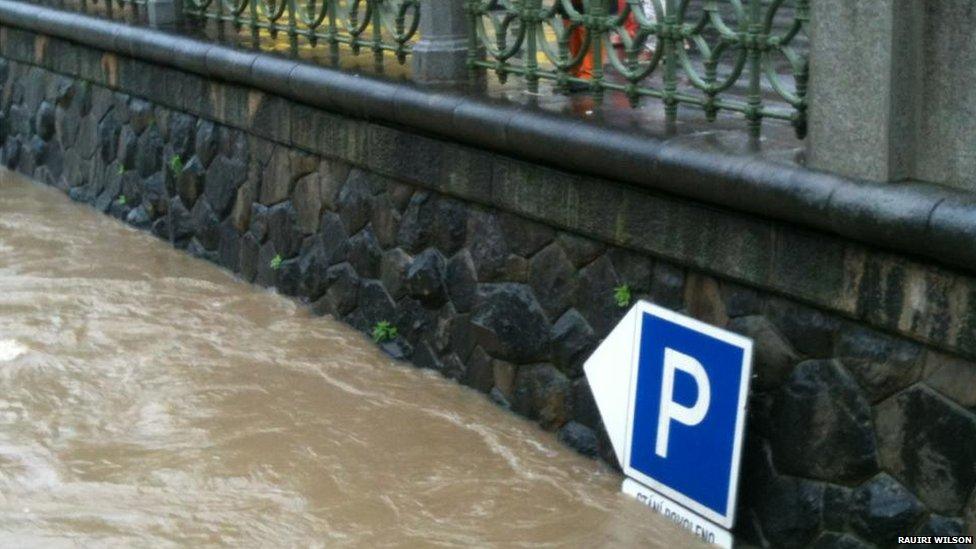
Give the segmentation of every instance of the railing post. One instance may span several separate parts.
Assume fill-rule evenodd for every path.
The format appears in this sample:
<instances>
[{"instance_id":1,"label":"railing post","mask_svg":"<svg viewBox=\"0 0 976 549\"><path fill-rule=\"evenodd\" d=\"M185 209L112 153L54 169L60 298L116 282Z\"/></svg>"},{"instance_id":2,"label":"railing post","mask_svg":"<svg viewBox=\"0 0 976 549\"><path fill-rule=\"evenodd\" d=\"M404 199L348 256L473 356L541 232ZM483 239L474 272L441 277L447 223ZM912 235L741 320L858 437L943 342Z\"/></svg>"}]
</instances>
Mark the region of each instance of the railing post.
<instances>
[{"instance_id":1,"label":"railing post","mask_svg":"<svg viewBox=\"0 0 976 549\"><path fill-rule=\"evenodd\" d=\"M922 55L924 38L923 26L926 2L915 0L818 0L811 2L809 103L808 164L812 167L855 177L879 181L894 181L912 177L916 152L915 116L921 100Z\"/></svg>"},{"instance_id":2,"label":"railing post","mask_svg":"<svg viewBox=\"0 0 976 549\"><path fill-rule=\"evenodd\" d=\"M149 23L152 28L171 28L182 22L183 12L183 0L147 0L147 8Z\"/></svg>"},{"instance_id":3,"label":"railing post","mask_svg":"<svg viewBox=\"0 0 976 549\"><path fill-rule=\"evenodd\" d=\"M414 81L426 84L454 84L467 81L468 77L467 59L468 53L468 23L465 8L465 0L421 0L421 17L419 30L420 38L412 50Z\"/></svg>"}]
</instances>

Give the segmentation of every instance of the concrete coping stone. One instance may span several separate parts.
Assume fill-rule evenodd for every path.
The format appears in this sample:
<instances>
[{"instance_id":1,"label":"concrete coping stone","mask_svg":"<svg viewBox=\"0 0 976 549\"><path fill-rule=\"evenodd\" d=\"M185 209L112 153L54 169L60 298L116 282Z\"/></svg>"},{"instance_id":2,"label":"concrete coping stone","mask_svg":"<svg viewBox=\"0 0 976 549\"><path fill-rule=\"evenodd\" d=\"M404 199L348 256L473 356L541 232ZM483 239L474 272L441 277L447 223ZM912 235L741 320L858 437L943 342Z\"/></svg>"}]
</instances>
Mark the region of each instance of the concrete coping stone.
<instances>
[{"instance_id":1,"label":"concrete coping stone","mask_svg":"<svg viewBox=\"0 0 976 549\"><path fill-rule=\"evenodd\" d=\"M358 75L266 53L242 50L185 36L125 24L12 0L0 0L0 23L229 82L254 88L347 116L401 126L487 150L539 162L558 168L612 179L754 215L791 222L907 254L926 257L973 272L976 265L976 197L964 192L926 183L878 183L863 181L747 155L736 155L699 150L688 146L481 96Z\"/></svg>"}]
</instances>

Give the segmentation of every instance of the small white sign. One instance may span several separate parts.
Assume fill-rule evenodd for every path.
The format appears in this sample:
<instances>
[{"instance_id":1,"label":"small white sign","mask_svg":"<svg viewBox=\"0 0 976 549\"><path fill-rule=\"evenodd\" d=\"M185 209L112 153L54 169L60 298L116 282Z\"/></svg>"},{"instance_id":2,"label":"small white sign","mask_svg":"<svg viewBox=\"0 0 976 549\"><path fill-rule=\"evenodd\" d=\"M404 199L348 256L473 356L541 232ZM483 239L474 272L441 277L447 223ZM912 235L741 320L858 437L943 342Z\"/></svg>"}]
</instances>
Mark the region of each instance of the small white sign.
<instances>
[{"instance_id":1,"label":"small white sign","mask_svg":"<svg viewBox=\"0 0 976 549\"><path fill-rule=\"evenodd\" d=\"M733 537L728 531L704 519L676 503L631 479L627 478L623 482L622 491L679 526L687 530L704 542L718 546L724 549L732 549Z\"/></svg>"},{"instance_id":2,"label":"small white sign","mask_svg":"<svg viewBox=\"0 0 976 549\"><path fill-rule=\"evenodd\" d=\"M749 339L642 300L631 309L585 363L584 369L609 437L624 473L643 488L644 499L659 503L698 528L708 525L709 537L731 541L731 534L716 534L716 527L731 529L734 524L738 478L752 358L752 343Z\"/></svg>"}]
</instances>

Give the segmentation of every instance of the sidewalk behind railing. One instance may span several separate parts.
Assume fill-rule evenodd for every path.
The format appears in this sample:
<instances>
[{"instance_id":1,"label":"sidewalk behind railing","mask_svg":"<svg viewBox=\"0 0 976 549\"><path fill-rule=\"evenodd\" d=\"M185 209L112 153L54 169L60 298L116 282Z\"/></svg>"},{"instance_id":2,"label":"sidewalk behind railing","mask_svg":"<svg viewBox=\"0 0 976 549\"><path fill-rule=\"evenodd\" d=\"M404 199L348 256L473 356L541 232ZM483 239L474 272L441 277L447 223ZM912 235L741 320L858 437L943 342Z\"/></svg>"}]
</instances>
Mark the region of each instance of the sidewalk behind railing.
<instances>
[{"instance_id":1,"label":"sidewalk behind railing","mask_svg":"<svg viewBox=\"0 0 976 549\"><path fill-rule=\"evenodd\" d=\"M681 106L699 109L712 121L723 111L743 115L753 137L759 135L764 118L791 122L800 138L806 134L809 51L804 32L809 20L809 0L33 0L41 4L119 18L141 25L154 4L181 3L184 21L218 29L219 35L236 34L242 44L297 52L302 49L328 48L333 61L339 60L340 48L355 55L371 50L378 67L389 52L403 65L419 43L428 42L419 55L444 55L445 48L460 35L459 66L475 74L488 69L504 84L512 74L522 79L528 92L537 92L541 81L553 82L554 91L590 93L599 103L607 93L624 94L634 108L649 99L661 102L668 122L675 123Z\"/></svg>"}]
</instances>

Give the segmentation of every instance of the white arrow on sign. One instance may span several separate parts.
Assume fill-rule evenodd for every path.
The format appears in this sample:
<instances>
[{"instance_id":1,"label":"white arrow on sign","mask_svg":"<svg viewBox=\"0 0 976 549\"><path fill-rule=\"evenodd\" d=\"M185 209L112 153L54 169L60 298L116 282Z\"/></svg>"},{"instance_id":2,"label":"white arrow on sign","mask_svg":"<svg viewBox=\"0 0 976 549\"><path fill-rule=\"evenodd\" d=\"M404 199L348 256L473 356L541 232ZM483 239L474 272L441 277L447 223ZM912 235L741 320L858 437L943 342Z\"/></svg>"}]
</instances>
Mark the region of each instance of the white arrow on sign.
<instances>
[{"instance_id":1,"label":"white arrow on sign","mask_svg":"<svg viewBox=\"0 0 976 549\"><path fill-rule=\"evenodd\" d=\"M706 541L722 546L731 546L732 537L724 528L732 528L752 352L752 340L641 300L636 303L584 364L584 370L617 459L628 478L623 490ZM705 461L689 454L702 448L714 448ZM684 391L678 391L678 383L683 383Z\"/></svg>"}]
</instances>

